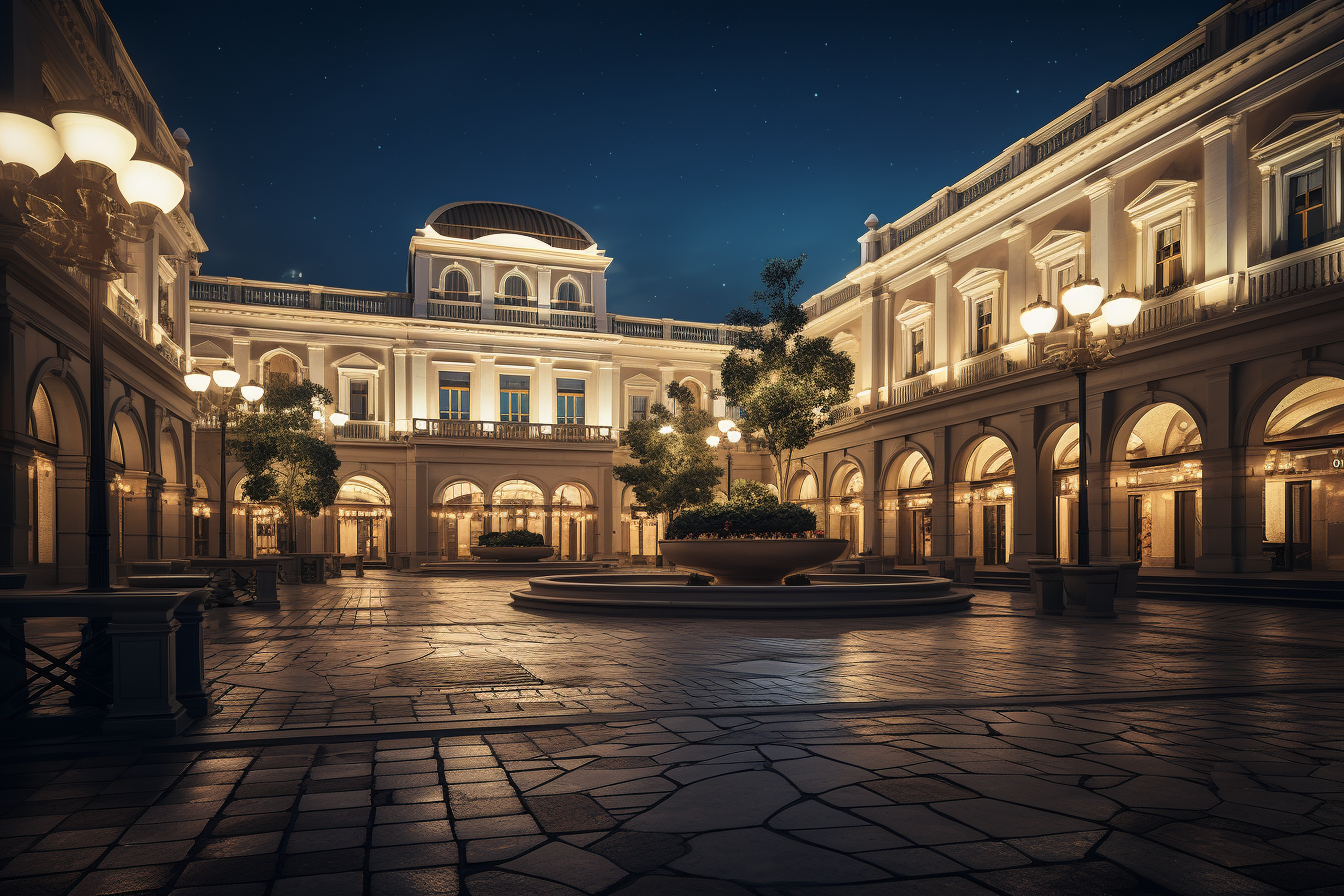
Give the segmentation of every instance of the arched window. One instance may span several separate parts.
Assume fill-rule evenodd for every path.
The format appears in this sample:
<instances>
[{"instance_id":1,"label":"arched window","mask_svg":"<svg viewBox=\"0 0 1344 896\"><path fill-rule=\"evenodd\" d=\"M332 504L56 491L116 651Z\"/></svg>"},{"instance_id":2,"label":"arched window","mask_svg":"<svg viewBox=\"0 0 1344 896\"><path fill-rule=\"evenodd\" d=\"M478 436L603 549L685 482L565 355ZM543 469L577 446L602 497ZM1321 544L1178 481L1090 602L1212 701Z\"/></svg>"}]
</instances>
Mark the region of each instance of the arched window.
<instances>
[{"instance_id":1,"label":"arched window","mask_svg":"<svg viewBox=\"0 0 1344 896\"><path fill-rule=\"evenodd\" d=\"M1336 377L1316 377L1299 384L1278 403L1266 424L1265 441L1270 442L1302 438L1335 436L1344 433L1344 380Z\"/></svg>"},{"instance_id":2,"label":"arched window","mask_svg":"<svg viewBox=\"0 0 1344 896\"><path fill-rule=\"evenodd\" d=\"M578 286L571 281L563 281L558 287L553 307L558 309L576 311L583 309Z\"/></svg>"},{"instance_id":3,"label":"arched window","mask_svg":"<svg viewBox=\"0 0 1344 896\"><path fill-rule=\"evenodd\" d=\"M281 351L267 359L264 364L264 378L268 383L274 378L281 378L288 382L298 382L300 378L300 370L297 361L291 356Z\"/></svg>"},{"instance_id":4,"label":"arched window","mask_svg":"<svg viewBox=\"0 0 1344 896\"><path fill-rule=\"evenodd\" d=\"M125 465L125 458L124 445L119 425L114 423L112 429L110 443L109 459L114 463Z\"/></svg>"},{"instance_id":5,"label":"arched window","mask_svg":"<svg viewBox=\"0 0 1344 896\"><path fill-rule=\"evenodd\" d=\"M1130 460L1175 455L1197 451L1202 448L1202 437L1195 422L1188 412L1175 403L1163 402L1153 406L1143 413L1134 424L1127 438L1126 447L1126 459Z\"/></svg>"},{"instance_id":6,"label":"arched window","mask_svg":"<svg viewBox=\"0 0 1344 896\"><path fill-rule=\"evenodd\" d=\"M454 269L447 272L444 280L443 291L445 300L450 301L467 302L472 301L468 279L462 271Z\"/></svg>"},{"instance_id":7,"label":"arched window","mask_svg":"<svg viewBox=\"0 0 1344 896\"><path fill-rule=\"evenodd\" d=\"M36 390L29 418L29 434L42 441L55 444L57 440L55 420L49 397L44 387L39 385Z\"/></svg>"},{"instance_id":8,"label":"arched window","mask_svg":"<svg viewBox=\"0 0 1344 896\"><path fill-rule=\"evenodd\" d=\"M503 300L502 304L526 306L530 303L529 291L527 281L522 277L515 274L506 278L502 296Z\"/></svg>"}]
</instances>

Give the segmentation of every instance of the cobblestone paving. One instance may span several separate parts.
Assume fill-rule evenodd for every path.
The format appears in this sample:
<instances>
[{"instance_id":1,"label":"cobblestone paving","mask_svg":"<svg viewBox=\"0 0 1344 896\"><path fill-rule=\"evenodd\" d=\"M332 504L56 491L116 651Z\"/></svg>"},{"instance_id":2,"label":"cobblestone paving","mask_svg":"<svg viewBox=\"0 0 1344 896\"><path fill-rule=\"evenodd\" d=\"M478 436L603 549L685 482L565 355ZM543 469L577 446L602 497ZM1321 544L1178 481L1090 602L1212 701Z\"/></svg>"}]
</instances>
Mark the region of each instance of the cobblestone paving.
<instances>
[{"instance_id":1,"label":"cobblestone paving","mask_svg":"<svg viewBox=\"0 0 1344 896\"><path fill-rule=\"evenodd\" d=\"M1340 613L1241 606L1137 603L1115 624L1027 617L1017 596L985 594L972 614L892 620L707 621L544 616L510 609L506 583L407 580L390 577L285 591L285 613L211 612L211 661L226 708L177 741L18 743L0 750L0 894L256 896L451 894L478 896L863 896L1113 894L1344 894L1344 689L1339 686ZM1172 696L1176 688L1203 688L1205 696ZM394 722L420 731L387 735Z\"/></svg>"}]
</instances>

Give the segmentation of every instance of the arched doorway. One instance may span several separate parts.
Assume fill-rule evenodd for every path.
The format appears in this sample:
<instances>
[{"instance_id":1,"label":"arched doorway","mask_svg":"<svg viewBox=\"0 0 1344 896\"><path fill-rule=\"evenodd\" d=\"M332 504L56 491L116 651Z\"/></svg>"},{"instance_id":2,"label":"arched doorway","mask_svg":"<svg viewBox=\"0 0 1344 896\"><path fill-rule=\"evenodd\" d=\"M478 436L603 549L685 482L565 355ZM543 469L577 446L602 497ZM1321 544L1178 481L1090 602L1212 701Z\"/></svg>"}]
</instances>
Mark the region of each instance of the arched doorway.
<instances>
[{"instance_id":1,"label":"arched doorway","mask_svg":"<svg viewBox=\"0 0 1344 896\"><path fill-rule=\"evenodd\" d=\"M198 557L211 556L214 549L210 534L212 509L210 492L206 482L199 474L194 474L193 479L195 495L191 505L192 521L192 555Z\"/></svg>"},{"instance_id":2,"label":"arched doorway","mask_svg":"<svg viewBox=\"0 0 1344 896\"><path fill-rule=\"evenodd\" d=\"M34 454L28 466L28 489L29 561L38 564L56 564L56 524L57 492L55 459L59 451L56 419L47 390L40 384L36 389L28 420L28 434L43 444Z\"/></svg>"},{"instance_id":3,"label":"arched doorway","mask_svg":"<svg viewBox=\"0 0 1344 896\"><path fill-rule=\"evenodd\" d=\"M491 496L492 531L503 532L524 529L544 535L544 495L541 489L530 481L516 479L504 482L496 487Z\"/></svg>"},{"instance_id":4,"label":"arched doorway","mask_svg":"<svg viewBox=\"0 0 1344 896\"><path fill-rule=\"evenodd\" d=\"M818 529L825 526L824 503L821 499L816 476L810 471L804 470L795 474L790 483L788 494L789 502L799 504L813 511L816 515Z\"/></svg>"},{"instance_id":5,"label":"arched doorway","mask_svg":"<svg viewBox=\"0 0 1344 896\"><path fill-rule=\"evenodd\" d=\"M1264 465L1264 550L1271 556L1272 568L1290 571L1317 569L1344 570L1344 447L1344 380L1336 377L1314 377L1298 384L1276 404L1265 426L1264 441L1269 450Z\"/></svg>"},{"instance_id":6,"label":"arched doorway","mask_svg":"<svg viewBox=\"0 0 1344 896\"><path fill-rule=\"evenodd\" d=\"M439 549L441 557L446 560L472 560L469 549L484 531L485 509L485 500L483 491L473 483L465 480L459 480L445 485L438 498L433 512L439 524Z\"/></svg>"},{"instance_id":7,"label":"arched doorway","mask_svg":"<svg viewBox=\"0 0 1344 896\"><path fill-rule=\"evenodd\" d=\"M553 494L551 505L551 543L555 548L557 560L579 560L588 558L594 551L591 540L593 524L596 519L596 509L588 488L576 483L566 483L558 487Z\"/></svg>"},{"instance_id":8,"label":"arched doorway","mask_svg":"<svg viewBox=\"0 0 1344 896\"><path fill-rule=\"evenodd\" d=\"M373 477L357 474L346 480L339 489L334 507L337 523L337 552L349 557L362 556L366 562L376 563L385 562L388 542L388 521L391 516L391 500L386 488Z\"/></svg>"},{"instance_id":9,"label":"arched doorway","mask_svg":"<svg viewBox=\"0 0 1344 896\"><path fill-rule=\"evenodd\" d=\"M1052 490L1055 506L1055 556L1065 563L1075 563L1078 557L1077 532L1079 525L1078 508L1079 426L1075 423L1065 428L1054 449L1052 457Z\"/></svg>"},{"instance_id":10,"label":"arched doorway","mask_svg":"<svg viewBox=\"0 0 1344 896\"><path fill-rule=\"evenodd\" d=\"M278 502L254 502L245 498L243 494L244 478L240 477L233 490L234 494L229 506L231 533L230 554L251 558L275 555L286 552L291 542L288 520L283 508Z\"/></svg>"},{"instance_id":11,"label":"arched doorway","mask_svg":"<svg viewBox=\"0 0 1344 896\"><path fill-rule=\"evenodd\" d=\"M129 413L116 414L110 431L108 458L114 468L110 497L113 558L119 562L147 559L150 555L149 544L149 508L147 452L138 424Z\"/></svg>"},{"instance_id":12,"label":"arched doorway","mask_svg":"<svg viewBox=\"0 0 1344 896\"><path fill-rule=\"evenodd\" d=\"M840 469L832 480L835 485L828 510L829 514L828 532L834 537L849 539L848 557L855 557L864 550L864 475L857 466L851 464Z\"/></svg>"},{"instance_id":13,"label":"arched doorway","mask_svg":"<svg viewBox=\"0 0 1344 896\"><path fill-rule=\"evenodd\" d=\"M654 565L660 552L658 542L664 520L661 515L651 514L641 505L635 504L635 492L633 487L627 486L623 489L621 519L623 527L624 548L632 565Z\"/></svg>"},{"instance_id":14,"label":"arched doorway","mask_svg":"<svg viewBox=\"0 0 1344 896\"><path fill-rule=\"evenodd\" d=\"M1200 553L1202 537L1201 466L1197 460L1180 460L1181 456L1202 449L1202 437L1195 421L1185 409L1173 402L1164 402L1152 406L1137 415L1130 426L1122 431L1120 440L1128 466L1126 479L1129 557L1149 567L1190 568Z\"/></svg>"},{"instance_id":15,"label":"arched doorway","mask_svg":"<svg viewBox=\"0 0 1344 896\"><path fill-rule=\"evenodd\" d=\"M898 456L888 467L883 486L883 554L893 558L897 565L921 565L932 551L932 470L927 458L920 451L908 450Z\"/></svg>"},{"instance_id":16,"label":"arched doorway","mask_svg":"<svg viewBox=\"0 0 1344 896\"><path fill-rule=\"evenodd\" d=\"M958 481L954 486L955 551L958 556L973 556L984 566L1005 566L1012 553L1012 509L1015 467L1011 451L1005 441L997 436L985 436L977 441L966 454Z\"/></svg>"}]
</instances>

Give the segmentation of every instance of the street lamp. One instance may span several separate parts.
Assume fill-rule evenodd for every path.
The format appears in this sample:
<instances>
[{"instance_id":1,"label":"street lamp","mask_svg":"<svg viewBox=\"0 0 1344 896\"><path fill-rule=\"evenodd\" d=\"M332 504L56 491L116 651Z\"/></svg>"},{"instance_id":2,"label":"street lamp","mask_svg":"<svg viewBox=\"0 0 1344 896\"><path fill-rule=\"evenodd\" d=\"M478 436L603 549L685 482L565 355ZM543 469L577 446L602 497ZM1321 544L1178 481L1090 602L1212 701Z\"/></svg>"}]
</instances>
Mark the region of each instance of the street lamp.
<instances>
[{"instance_id":1,"label":"street lamp","mask_svg":"<svg viewBox=\"0 0 1344 896\"><path fill-rule=\"evenodd\" d=\"M726 496L729 501L731 500L732 477L732 449L742 438L742 433L738 430L734 421L725 418L718 421L717 428L723 436L712 434L706 437L707 444L712 448L718 448L722 438L726 438L728 443L726 450L727 466L727 477Z\"/></svg>"},{"instance_id":2,"label":"street lamp","mask_svg":"<svg viewBox=\"0 0 1344 896\"><path fill-rule=\"evenodd\" d=\"M227 559L227 493L226 452L225 448L228 416L239 395L248 405L264 397L264 388L252 381L239 388L241 376L236 369L226 364L209 374L194 370L183 377L186 385L197 397L197 409L203 414L213 413L218 420L220 444L219 509L219 528L218 539L220 560ZM209 394L212 383L220 389L217 397Z\"/></svg>"},{"instance_id":3,"label":"street lamp","mask_svg":"<svg viewBox=\"0 0 1344 896\"><path fill-rule=\"evenodd\" d=\"M1086 424L1086 373L1114 360L1113 348L1124 341L1129 327L1137 317L1141 304L1139 297L1123 288L1103 303L1101 285L1097 279L1085 279L1081 276L1061 293L1061 304L1076 318L1074 343L1054 343L1045 348L1046 358L1062 370L1075 373L1078 383L1079 467L1078 478L1078 566L1090 566L1090 533L1088 506L1087 439ZM1039 295L1037 301L1021 311L1020 321L1029 338L1050 332L1058 318L1058 309ZM1090 321L1100 308L1103 319L1108 327L1117 331L1119 342L1113 341L1109 335L1094 340L1090 331Z\"/></svg>"},{"instance_id":4,"label":"street lamp","mask_svg":"<svg viewBox=\"0 0 1344 896\"><path fill-rule=\"evenodd\" d=\"M133 160L138 146L135 135L115 119L95 112L67 109L52 115L51 125L16 112L0 112L0 187L12 203L33 242L57 265L76 268L90 278L89 337L90 388L89 393L88 591L110 590L110 531L108 520L107 442L104 381L103 316L108 284L134 269L121 254L121 242L143 242L140 228L151 226L158 212L171 212L184 196L185 184L179 173L154 160Z\"/></svg>"}]
</instances>

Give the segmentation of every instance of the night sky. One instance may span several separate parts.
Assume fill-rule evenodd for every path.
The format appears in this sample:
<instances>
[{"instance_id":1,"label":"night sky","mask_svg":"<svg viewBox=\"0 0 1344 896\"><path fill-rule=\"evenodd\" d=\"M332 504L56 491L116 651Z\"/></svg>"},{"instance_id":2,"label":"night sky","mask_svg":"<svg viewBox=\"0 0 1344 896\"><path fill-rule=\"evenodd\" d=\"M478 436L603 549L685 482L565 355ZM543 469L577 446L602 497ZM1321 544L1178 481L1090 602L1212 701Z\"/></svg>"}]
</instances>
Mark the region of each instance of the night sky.
<instances>
[{"instance_id":1,"label":"night sky","mask_svg":"<svg viewBox=\"0 0 1344 896\"><path fill-rule=\"evenodd\" d=\"M434 209L451 201L482 199L531 205L571 219L590 232L614 262L608 271L609 311L716 321L756 290L763 259L806 252L804 296L823 290L858 264L857 242L870 212L889 223L1082 100L1089 90L1124 73L1187 33L1219 6L1214 0L1108 3L854 3L574 4L197 2L174 4L103 0L129 52L172 128L184 127L192 139L192 211L209 246L202 273L380 290L404 290L408 239Z\"/></svg>"}]
</instances>

